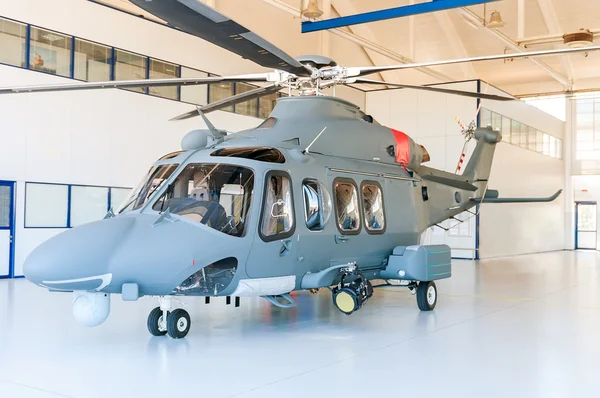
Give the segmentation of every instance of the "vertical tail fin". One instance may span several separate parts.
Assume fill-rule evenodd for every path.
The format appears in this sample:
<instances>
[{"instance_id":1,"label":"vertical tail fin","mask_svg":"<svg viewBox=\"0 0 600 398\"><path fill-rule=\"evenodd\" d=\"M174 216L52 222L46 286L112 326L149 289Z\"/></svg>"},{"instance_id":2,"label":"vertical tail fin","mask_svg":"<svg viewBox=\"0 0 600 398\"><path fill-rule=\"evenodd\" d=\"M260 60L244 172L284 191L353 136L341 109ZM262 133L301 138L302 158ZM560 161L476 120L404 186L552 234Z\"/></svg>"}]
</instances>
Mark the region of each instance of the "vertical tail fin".
<instances>
[{"instance_id":1,"label":"vertical tail fin","mask_svg":"<svg viewBox=\"0 0 600 398\"><path fill-rule=\"evenodd\" d=\"M475 131L474 136L477 142L476 146L464 170L463 176L465 176L468 180L470 182L477 186L481 185L477 183L485 183L489 179L496 144L502 140L502 136L500 132L494 130L490 127L480 128Z\"/></svg>"}]
</instances>

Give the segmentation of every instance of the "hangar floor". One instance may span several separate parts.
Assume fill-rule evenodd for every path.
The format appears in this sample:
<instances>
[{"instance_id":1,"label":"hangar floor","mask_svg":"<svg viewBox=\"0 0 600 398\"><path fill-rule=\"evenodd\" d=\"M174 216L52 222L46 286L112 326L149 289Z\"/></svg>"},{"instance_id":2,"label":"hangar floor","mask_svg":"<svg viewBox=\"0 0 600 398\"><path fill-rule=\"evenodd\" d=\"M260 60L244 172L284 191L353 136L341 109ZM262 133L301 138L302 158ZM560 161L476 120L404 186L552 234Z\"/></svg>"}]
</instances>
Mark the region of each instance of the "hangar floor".
<instances>
[{"instance_id":1,"label":"hangar floor","mask_svg":"<svg viewBox=\"0 0 600 398\"><path fill-rule=\"evenodd\" d=\"M242 307L224 306L224 298L206 306L201 298L185 300L192 317L192 330L185 340L150 337L145 328L146 317L156 300L148 298L132 304L113 299L111 315L105 324L91 330L77 325L70 314L70 295L50 293L23 280L0 281L0 397L52 398L197 396L202 397L321 397L411 393L448 397L590 397L600 388L598 373L600 353L600 252L556 252L474 262L455 261L453 278L438 283L440 298L435 312L419 313L414 297L402 289L376 290L376 295L360 312L348 317L335 310L326 291L315 297L302 293L297 295L299 306L291 311L273 308L264 299L242 299Z\"/></svg>"}]
</instances>

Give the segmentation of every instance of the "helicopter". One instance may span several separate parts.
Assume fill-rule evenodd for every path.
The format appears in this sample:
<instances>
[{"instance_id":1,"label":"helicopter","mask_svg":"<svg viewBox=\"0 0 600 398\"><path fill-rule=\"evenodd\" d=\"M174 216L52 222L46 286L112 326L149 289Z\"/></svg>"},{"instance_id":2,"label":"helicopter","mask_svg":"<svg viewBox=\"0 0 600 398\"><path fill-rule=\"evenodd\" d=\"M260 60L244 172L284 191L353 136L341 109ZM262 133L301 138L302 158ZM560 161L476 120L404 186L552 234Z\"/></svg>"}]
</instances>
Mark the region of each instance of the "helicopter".
<instances>
[{"instance_id":1,"label":"helicopter","mask_svg":"<svg viewBox=\"0 0 600 398\"><path fill-rule=\"evenodd\" d=\"M178 120L200 116L208 128L191 131L182 140L182 149L159 158L120 208L109 212L104 219L67 230L36 247L23 264L27 280L53 292L71 292L74 319L87 326L98 326L109 317L111 295L119 293L124 301L135 301L144 296L158 296L158 305L148 315L147 328L153 336L186 337L192 324L189 313L176 305L180 296L225 297L239 305L239 297L258 296L283 309L296 306L292 291L330 289L334 307L349 315L359 310L380 286L405 286L415 295L419 310L433 311L439 298L435 281L451 277L451 251L447 245L421 245L421 232L481 203L545 202L554 200L561 191L547 198L502 198L487 186L496 145L502 138L499 131L470 124L462 129L466 139L477 143L461 174L447 172L423 165L431 159L426 149L403 132L382 125L348 101L322 94L324 88L358 83L379 84L508 102L511 97L363 79L367 75L388 70L422 67L429 63L363 67L341 67L325 56L292 57L215 10L195 0L131 0L135 4L175 27L236 53L274 71L266 73L220 77L137 80L0 88L0 94L204 84L220 82L263 82L267 85L200 107L173 119ZM255 128L235 133L215 128L206 113L284 89L296 90L300 95L280 98L268 118ZM487 60L598 50L600 46L470 58L471 62ZM462 60L441 61L445 64L466 62Z\"/></svg>"}]
</instances>

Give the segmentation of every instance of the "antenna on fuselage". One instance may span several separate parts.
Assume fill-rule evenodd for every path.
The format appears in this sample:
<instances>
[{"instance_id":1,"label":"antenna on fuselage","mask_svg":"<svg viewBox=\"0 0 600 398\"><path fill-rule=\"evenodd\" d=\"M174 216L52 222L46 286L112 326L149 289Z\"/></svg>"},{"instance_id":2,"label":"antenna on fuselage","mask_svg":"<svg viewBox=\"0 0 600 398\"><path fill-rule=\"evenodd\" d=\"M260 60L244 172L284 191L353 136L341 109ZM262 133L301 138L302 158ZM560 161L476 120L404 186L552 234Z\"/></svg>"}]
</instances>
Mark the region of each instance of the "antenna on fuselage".
<instances>
[{"instance_id":1,"label":"antenna on fuselage","mask_svg":"<svg viewBox=\"0 0 600 398\"><path fill-rule=\"evenodd\" d=\"M207 127L212 134L214 139L216 140L221 137L222 137L224 132L226 135L226 132L218 130L210 121L202 111L200 107L197 107L197 111L204 121Z\"/></svg>"},{"instance_id":2,"label":"antenna on fuselage","mask_svg":"<svg viewBox=\"0 0 600 398\"><path fill-rule=\"evenodd\" d=\"M325 131L327 127L324 127L321 131L313 140L302 152L304 154L310 153L309 152L309 150L310 148L324 132Z\"/></svg>"}]
</instances>

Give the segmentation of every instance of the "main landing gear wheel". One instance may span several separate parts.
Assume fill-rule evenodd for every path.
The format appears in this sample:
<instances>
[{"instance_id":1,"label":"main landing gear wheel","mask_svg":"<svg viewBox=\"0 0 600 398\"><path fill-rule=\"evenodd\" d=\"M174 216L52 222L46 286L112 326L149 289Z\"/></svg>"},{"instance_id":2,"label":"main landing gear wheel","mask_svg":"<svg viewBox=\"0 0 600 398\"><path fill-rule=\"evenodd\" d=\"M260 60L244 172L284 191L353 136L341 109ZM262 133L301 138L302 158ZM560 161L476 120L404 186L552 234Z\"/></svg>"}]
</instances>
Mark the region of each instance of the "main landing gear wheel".
<instances>
[{"instance_id":1,"label":"main landing gear wheel","mask_svg":"<svg viewBox=\"0 0 600 398\"><path fill-rule=\"evenodd\" d=\"M184 338L188 333L190 329L191 323L190 317L186 310L180 309L176 309L168 315L167 320L167 332L170 337L177 339Z\"/></svg>"},{"instance_id":2,"label":"main landing gear wheel","mask_svg":"<svg viewBox=\"0 0 600 398\"><path fill-rule=\"evenodd\" d=\"M437 301L437 290L435 282L431 281L429 282L420 282L416 290L416 294L417 302L418 306L421 311L430 311L434 309L436 305Z\"/></svg>"},{"instance_id":3,"label":"main landing gear wheel","mask_svg":"<svg viewBox=\"0 0 600 398\"><path fill-rule=\"evenodd\" d=\"M167 332L167 327L166 320L163 319L163 312L160 307L155 307L150 313L148 317L147 324L148 329L150 333L154 336L164 336ZM171 313L167 312L167 316Z\"/></svg>"}]
</instances>

